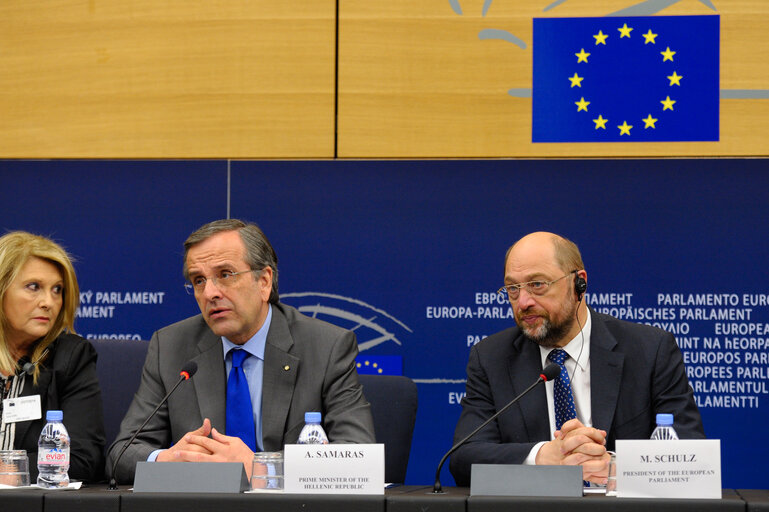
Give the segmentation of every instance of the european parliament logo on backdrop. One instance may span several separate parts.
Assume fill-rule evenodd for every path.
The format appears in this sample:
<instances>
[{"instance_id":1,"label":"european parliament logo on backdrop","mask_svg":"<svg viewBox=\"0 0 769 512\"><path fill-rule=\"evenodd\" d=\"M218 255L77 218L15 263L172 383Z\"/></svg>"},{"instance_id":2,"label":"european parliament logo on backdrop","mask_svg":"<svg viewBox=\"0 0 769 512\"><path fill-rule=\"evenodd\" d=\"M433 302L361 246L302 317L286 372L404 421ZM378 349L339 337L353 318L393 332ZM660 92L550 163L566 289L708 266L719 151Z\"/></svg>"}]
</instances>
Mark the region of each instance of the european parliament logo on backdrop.
<instances>
[{"instance_id":1,"label":"european parliament logo on backdrop","mask_svg":"<svg viewBox=\"0 0 769 512\"><path fill-rule=\"evenodd\" d=\"M597 17L593 18L534 18L533 26L532 142L624 142L677 141L719 141L719 58L720 16Z\"/></svg>"},{"instance_id":2,"label":"european parliament logo on backdrop","mask_svg":"<svg viewBox=\"0 0 769 512\"><path fill-rule=\"evenodd\" d=\"M341 327L355 332L358 342L359 354L356 359L356 366L358 374L391 375L403 375L403 355L385 354L402 347L404 338L410 337L413 333L412 329L385 310L366 303L357 298L324 292L291 292L280 294L281 301L295 307L303 314L324 320ZM385 353L372 353L372 348Z\"/></svg>"}]
</instances>

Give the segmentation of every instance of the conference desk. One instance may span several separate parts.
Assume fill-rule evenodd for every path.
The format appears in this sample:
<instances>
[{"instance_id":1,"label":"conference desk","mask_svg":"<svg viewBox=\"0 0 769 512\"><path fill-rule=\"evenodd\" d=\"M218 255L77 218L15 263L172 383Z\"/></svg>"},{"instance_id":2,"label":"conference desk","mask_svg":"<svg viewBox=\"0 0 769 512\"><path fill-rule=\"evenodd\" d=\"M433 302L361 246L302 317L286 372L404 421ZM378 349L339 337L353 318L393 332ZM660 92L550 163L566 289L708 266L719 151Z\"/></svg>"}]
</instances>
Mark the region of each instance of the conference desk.
<instances>
[{"instance_id":1,"label":"conference desk","mask_svg":"<svg viewBox=\"0 0 769 512\"><path fill-rule=\"evenodd\" d=\"M753 490L741 490L743 489L737 491L742 499L747 503L747 510L750 512L769 512L769 490L765 489L759 490L751 489Z\"/></svg>"},{"instance_id":2,"label":"conference desk","mask_svg":"<svg viewBox=\"0 0 769 512\"><path fill-rule=\"evenodd\" d=\"M430 487L414 486L402 486L388 489L384 496L326 495L154 493L135 494L128 490L107 491L105 486L96 486L75 491L25 491L8 490L0 491L0 510L21 510L29 512L147 512L181 510L188 512L254 512L373 512L503 512L537 512L566 509L571 512L613 510L621 512L769 512L769 490L724 490L722 500L638 499L609 498L601 495L590 495L580 498L469 496L468 488L445 488L445 494L433 495Z\"/></svg>"}]
</instances>

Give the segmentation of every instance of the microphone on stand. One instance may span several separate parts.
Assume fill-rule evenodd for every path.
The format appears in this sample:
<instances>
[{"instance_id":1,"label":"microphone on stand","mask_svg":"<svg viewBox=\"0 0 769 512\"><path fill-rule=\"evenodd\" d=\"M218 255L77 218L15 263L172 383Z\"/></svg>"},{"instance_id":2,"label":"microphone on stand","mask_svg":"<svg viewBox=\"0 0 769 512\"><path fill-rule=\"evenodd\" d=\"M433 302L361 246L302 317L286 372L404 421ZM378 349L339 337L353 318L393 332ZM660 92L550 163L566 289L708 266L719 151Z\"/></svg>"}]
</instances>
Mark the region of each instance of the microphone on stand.
<instances>
[{"instance_id":1,"label":"microphone on stand","mask_svg":"<svg viewBox=\"0 0 769 512\"><path fill-rule=\"evenodd\" d=\"M115 473L118 462L124 453L137 437L138 435L163 404L165 404L171 395L179 386L183 382L190 379L196 372L198 368L197 364L193 361L188 361L183 366L180 372L180 378L147 418L128 441L123 446L121 450L115 459L112 468L112 475L109 484L109 490L118 490L118 486L116 480Z\"/></svg>"},{"instance_id":2,"label":"microphone on stand","mask_svg":"<svg viewBox=\"0 0 769 512\"><path fill-rule=\"evenodd\" d=\"M479 426L472 432L453 446L442 458L437 468L433 493L443 493L440 481L440 473L443 465L449 456L476 434L534 388L541 382L549 381L560 377L560 366L554 363L549 363L544 369L535 382L516 397Z\"/></svg>"}]
</instances>

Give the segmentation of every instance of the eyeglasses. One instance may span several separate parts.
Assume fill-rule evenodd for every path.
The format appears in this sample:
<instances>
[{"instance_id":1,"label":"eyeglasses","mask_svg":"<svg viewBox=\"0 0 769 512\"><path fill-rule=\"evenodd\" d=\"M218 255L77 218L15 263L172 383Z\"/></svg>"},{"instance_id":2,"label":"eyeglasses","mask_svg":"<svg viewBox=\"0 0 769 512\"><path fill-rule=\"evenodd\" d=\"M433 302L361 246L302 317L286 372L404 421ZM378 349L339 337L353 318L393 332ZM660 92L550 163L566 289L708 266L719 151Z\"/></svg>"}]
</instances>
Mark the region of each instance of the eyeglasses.
<instances>
[{"instance_id":1,"label":"eyeglasses","mask_svg":"<svg viewBox=\"0 0 769 512\"><path fill-rule=\"evenodd\" d=\"M530 295L541 296L547 293L551 285L577 272L577 269L556 279L549 281L541 281L537 280L523 283L506 285L497 290L497 293L504 295L506 293L510 300L516 300L519 298L521 289L525 288Z\"/></svg>"},{"instance_id":2,"label":"eyeglasses","mask_svg":"<svg viewBox=\"0 0 769 512\"><path fill-rule=\"evenodd\" d=\"M240 275L252 272L260 272L263 270L252 269L244 271L236 272L228 270L223 270L219 272L217 276L213 276L209 278L202 276L194 276L191 281L184 284L185 289L188 294L193 294L204 290L209 279L216 286L220 288L228 288L232 286L237 282Z\"/></svg>"}]
</instances>

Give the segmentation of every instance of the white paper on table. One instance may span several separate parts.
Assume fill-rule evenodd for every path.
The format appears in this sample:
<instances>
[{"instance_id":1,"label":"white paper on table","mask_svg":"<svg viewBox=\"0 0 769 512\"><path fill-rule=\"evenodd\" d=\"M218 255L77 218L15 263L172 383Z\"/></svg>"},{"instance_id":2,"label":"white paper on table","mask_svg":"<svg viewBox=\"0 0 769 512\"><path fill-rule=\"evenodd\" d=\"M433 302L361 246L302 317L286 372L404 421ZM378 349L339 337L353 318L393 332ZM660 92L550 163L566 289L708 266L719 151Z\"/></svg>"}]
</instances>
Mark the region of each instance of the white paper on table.
<instances>
[{"instance_id":1,"label":"white paper on table","mask_svg":"<svg viewBox=\"0 0 769 512\"><path fill-rule=\"evenodd\" d=\"M70 482L67 487L51 488L44 488L40 487L36 484L25 486L13 486L2 484L0 484L0 491L5 490L35 490L58 491L78 490L82 487L82 482L78 481L74 482Z\"/></svg>"}]
</instances>

